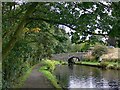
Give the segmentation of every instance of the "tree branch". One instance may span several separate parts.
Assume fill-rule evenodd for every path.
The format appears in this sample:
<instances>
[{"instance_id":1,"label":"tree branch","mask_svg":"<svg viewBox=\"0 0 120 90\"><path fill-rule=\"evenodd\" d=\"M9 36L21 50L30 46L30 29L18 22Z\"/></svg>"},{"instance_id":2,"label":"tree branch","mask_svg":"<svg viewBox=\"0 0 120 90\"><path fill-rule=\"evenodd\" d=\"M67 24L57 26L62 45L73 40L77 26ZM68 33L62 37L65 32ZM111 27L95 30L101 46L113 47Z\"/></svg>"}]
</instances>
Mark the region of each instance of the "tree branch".
<instances>
[{"instance_id":1,"label":"tree branch","mask_svg":"<svg viewBox=\"0 0 120 90\"><path fill-rule=\"evenodd\" d=\"M77 29L72 27L72 26L62 22L53 20L50 20L42 18L37 18L31 17L28 19L33 20L41 20L51 24L59 24L64 25L72 29L73 30L77 30ZM85 31L83 32L91 35L101 35L105 37L105 36L109 34L99 34L88 31Z\"/></svg>"}]
</instances>

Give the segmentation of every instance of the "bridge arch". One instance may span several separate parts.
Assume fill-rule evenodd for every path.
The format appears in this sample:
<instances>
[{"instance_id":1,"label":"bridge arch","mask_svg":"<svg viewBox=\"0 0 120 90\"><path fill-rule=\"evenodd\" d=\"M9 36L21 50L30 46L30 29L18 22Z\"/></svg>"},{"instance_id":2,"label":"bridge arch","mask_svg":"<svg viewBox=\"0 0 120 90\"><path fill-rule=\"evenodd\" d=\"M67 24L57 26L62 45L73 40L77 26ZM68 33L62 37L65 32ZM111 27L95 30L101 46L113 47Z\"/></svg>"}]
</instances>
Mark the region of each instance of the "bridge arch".
<instances>
[{"instance_id":1,"label":"bridge arch","mask_svg":"<svg viewBox=\"0 0 120 90\"><path fill-rule=\"evenodd\" d=\"M68 58L68 64L73 64L77 61L80 61L80 58L76 56L71 56L73 57Z\"/></svg>"}]
</instances>

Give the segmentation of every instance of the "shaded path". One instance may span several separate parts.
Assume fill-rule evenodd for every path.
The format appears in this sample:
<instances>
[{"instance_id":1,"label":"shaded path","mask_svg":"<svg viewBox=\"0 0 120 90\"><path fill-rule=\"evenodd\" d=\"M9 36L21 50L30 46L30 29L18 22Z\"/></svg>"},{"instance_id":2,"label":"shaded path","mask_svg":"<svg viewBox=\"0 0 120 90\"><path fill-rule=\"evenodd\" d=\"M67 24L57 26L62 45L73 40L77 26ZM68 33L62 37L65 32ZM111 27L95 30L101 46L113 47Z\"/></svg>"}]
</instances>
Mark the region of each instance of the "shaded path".
<instances>
[{"instance_id":1,"label":"shaded path","mask_svg":"<svg viewBox=\"0 0 120 90\"><path fill-rule=\"evenodd\" d=\"M33 69L31 73L25 82L22 88L52 88L49 90L53 89L51 90L55 90L54 86L53 86L49 80L40 72L38 71L41 65L39 64L37 65L36 65Z\"/></svg>"}]
</instances>

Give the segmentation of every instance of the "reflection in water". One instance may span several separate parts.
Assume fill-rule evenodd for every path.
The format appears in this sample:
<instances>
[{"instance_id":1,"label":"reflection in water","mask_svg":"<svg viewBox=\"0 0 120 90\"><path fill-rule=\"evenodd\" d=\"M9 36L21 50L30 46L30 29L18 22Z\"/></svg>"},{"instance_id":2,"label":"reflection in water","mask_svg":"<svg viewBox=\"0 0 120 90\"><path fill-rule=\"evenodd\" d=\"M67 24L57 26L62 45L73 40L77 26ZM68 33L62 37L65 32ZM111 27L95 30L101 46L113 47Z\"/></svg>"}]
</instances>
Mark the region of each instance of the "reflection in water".
<instances>
[{"instance_id":1,"label":"reflection in water","mask_svg":"<svg viewBox=\"0 0 120 90\"><path fill-rule=\"evenodd\" d=\"M69 64L68 67L70 70L73 70L73 64Z\"/></svg>"},{"instance_id":2,"label":"reflection in water","mask_svg":"<svg viewBox=\"0 0 120 90\"><path fill-rule=\"evenodd\" d=\"M115 88L115 90L117 90L118 86L118 82L120 81L120 78L118 78L119 74L118 76L119 72L116 70L103 70L99 68L92 67L86 66L74 65L70 66L64 65L62 66L58 66L55 71L55 73L56 77L60 80L60 84L63 86L65 87L63 88L69 88L71 90L71 88Z\"/></svg>"},{"instance_id":3,"label":"reflection in water","mask_svg":"<svg viewBox=\"0 0 120 90\"><path fill-rule=\"evenodd\" d=\"M73 76L68 77L70 78L69 87L67 88L74 88L72 87L79 88L85 88L86 86L92 88L96 87L95 86L92 82L92 77L88 78L89 79L81 78L82 79L78 78L77 78ZM84 82L85 82L85 83L84 84Z\"/></svg>"}]
</instances>

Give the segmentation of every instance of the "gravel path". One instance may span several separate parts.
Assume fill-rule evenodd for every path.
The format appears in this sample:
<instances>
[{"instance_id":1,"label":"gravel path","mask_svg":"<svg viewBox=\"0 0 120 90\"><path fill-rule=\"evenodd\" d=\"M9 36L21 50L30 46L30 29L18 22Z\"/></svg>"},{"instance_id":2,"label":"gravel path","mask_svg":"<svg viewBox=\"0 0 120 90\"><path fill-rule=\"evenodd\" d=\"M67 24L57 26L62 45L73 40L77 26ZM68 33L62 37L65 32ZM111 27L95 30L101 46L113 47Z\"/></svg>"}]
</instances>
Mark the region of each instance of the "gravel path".
<instances>
[{"instance_id":1,"label":"gravel path","mask_svg":"<svg viewBox=\"0 0 120 90\"><path fill-rule=\"evenodd\" d=\"M56 90L52 84L50 82L42 73L38 71L40 67L40 65L36 65L33 69L31 73L25 82L25 85L24 83L23 88L42 88L40 89L44 88L48 89L49 88L51 90Z\"/></svg>"}]
</instances>

